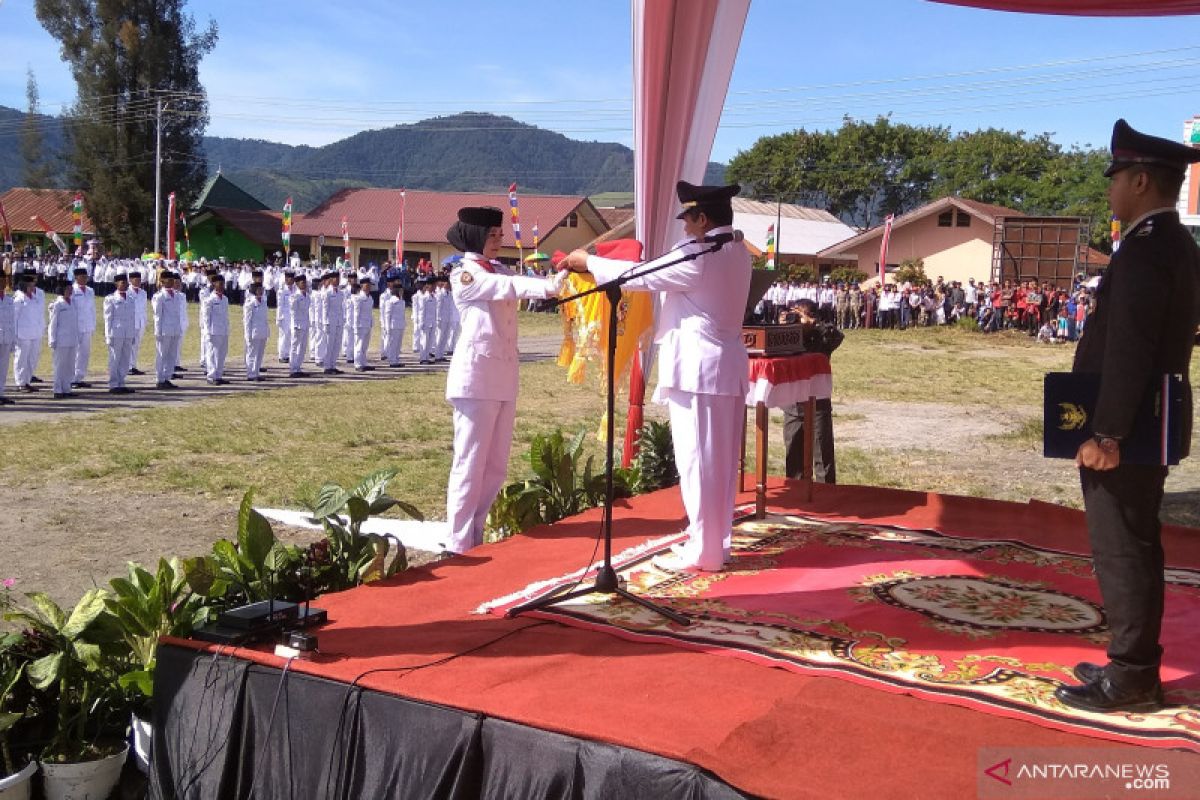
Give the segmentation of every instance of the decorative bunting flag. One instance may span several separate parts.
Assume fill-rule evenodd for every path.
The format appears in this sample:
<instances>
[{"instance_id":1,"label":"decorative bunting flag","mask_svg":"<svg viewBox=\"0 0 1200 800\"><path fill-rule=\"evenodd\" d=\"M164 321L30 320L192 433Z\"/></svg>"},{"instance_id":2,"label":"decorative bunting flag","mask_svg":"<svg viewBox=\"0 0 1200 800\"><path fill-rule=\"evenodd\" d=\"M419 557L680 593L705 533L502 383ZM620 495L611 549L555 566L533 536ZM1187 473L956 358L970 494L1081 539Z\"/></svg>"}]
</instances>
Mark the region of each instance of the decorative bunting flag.
<instances>
[{"instance_id":1,"label":"decorative bunting flag","mask_svg":"<svg viewBox=\"0 0 1200 800\"><path fill-rule=\"evenodd\" d=\"M290 252L290 236L292 221L292 199L289 195L282 210L282 243L286 257Z\"/></svg>"},{"instance_id":2,"label":"decorative bunting flag","mask_svg":"<svg viewBox=\"0 0 1200 800\"><path fill-rule=\"evenodd\" d=\"M176 241L177 236L176 231L176 194L172 191L168 196L168 203L167 218L168 222L167 233L167 243L166 258L170 260L176 259L179 253Z\"/></svg>"},{"instance_id":3,"label":"decorative bunting flag","mask_svg":"<svg viewBox=\"0 0 1200 800\"><path fill-rule=\"evenodd\" d=\"M3 237L3 241L6 246L11 249L12 245L12 232L5 213L4 208L2 203L0 203L0 229L2 229Z\"/></svg>"},{"instance_id":4,"label":"decorative bunting flag","mask_svg":"<svg viewBox=\"0 0 1200 800\"><path fill-rule=\"evenodd\" d=\"M775 226L773 224L768 227L767 232L766 246L767 264L767 269L775 269L776 265L775 256Z\"/></svg>"},{"instance_id":5,"label":"decorative bunting flag","mask_svg":"<svg viewBox=\"0 0 1200 800\"><path fill-rule=\"evenodd\" d=\"M539 229L538 220L535 218L532 231L533 245L533 249L536 253L539 249Z\"/></svg>"},{"instance_id":6,"label":"decorative bunting flag","mask_svg":"<svg viewBox=\"0 0 1200 800\"><path fill-rule=\"evenodd\" d=\"M1119 248L1121 240L1121 223L1117 216L1113 215L1110 222L1110 232L1112 244L1112 252L1116 252Z\"/></svg>"},{"instance_id":7,"label":"decorative bunting flag","mask_svg":"<svg viewBox=\"0 0 1200 800\"><path fill-rule=\"evenodd\" d=\"M519 220L519 213L517 195L517 185L515 182L510 185L508 192L511 212L511 218L514 237L519 254L519 259L523 264L523 250Z\"/></svg>"},{"instance_id":8,"label":"decorative bunting flag","mask_svg":"<svg viewBox=\"0 0 1200 800\"><path fill-rule=\"evenodd\" d=\"M348 220L347 216L343 216L341 223L342 236L344 251L344 260L349 261L351 256L350 239L348 229Z\"/></svg>"},{"instance_id":9,"label":"decorative bunting flag","mask_svg":"<svg viewBox=\"0 0 1200 800\"><path fill-rule=\"evenodd\" d=\"M894 214L890 214L885 218L883 234L880 247L879 264L879 281L882 286L886 281L886 273L887 255L890 236L894 220Z\"/></svg>"},{"instance_id":10,"label":"decorative bunting flag","mask_svg":"<svg viewBox=\"0 0 1200 800\"><path fill-rule=\"evenodd\" d=\"M54 244L63 255L67 255L67 247L65 243L56 231L39 215L35 215L30 218L37 222L47 236Z\"/></svg>"},{"instance_id":11,"label":"decorative bunting flag","mask_svg":"<svg viewBox=\"0 0 1200 800\"><path fill-rule=\"evenodd\" d=\"M406 193L403 187L400 191L400 207L398 228L395 241L395 256L394 263L398 267L402 264L403 260L404 236L404 225L405 201Z\"/></svg>"},{"instance_id":12,"label":"decorative bunting flag","mask_svg":"<svg viewBox=\"0 0 1200 800\"><path fill-rule=\"evenodd\" d=\"M83 243L82 236L82 227L83 197L81 193L76 193L72 208L74 243L77 248L81 248Z\"/></svg>"},{"instance_id":13,"label":"decorative bunting flag","mask_svg":"<svg viewBox=\"0 0 1200 800\"><path fill-rule=\"evenodd\" d=\"M185 243L185 250L190 252L191 248L190 241L190 236L185 214L181 211L179 215L179 220L181 224L183 231Z\"/></svg>"}]
</instances>

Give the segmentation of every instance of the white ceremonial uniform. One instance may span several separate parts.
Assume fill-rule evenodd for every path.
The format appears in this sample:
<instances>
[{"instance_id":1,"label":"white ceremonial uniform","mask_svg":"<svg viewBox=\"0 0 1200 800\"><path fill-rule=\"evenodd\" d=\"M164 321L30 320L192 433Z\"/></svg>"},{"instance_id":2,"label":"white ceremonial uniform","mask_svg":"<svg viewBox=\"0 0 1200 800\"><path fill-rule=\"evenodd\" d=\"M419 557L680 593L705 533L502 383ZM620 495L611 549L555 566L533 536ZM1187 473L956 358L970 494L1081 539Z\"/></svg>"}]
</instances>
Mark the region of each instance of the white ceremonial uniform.
<instances>
[{"instance_id":1,"label":"white ceremonial uniform","mask_svg":"<svg viewBox=\"0 0 1200 800\"><path fill-rule=\"evenodd\" d=\"M314 296L306 289L302 291L296 287L289 295L290 318L292 327L291 334L291 347L288 358L290 374L296 374L302 372L308 339L310 322L310 306Z\"/></svg>"},{"instance_id":2,"label":"white ceremonial uniform","mask_svg":"<svg viewBox=\"0 0 1200 800\"><path fill-rule=\"evenodd\" d=\"M186 318L186 299L183 293L173 288L158 290L151 301L154 323L155 351L155 370L157 383L164 383L170 381L179 362L179 353L184 330L183 322Z\"/></svg>"},{"instance_id":3,"label":"white ceremonial uniform","mask_svg":"<svg viewBox=\"0 0 1200 800\"><path fill-rule=\"evenodd\" d=\"M449 349L451 335L454 324L454 304L452 294L439 286L434 293L434 306L436 314L436 343L433 349L433 355L436 360L443 360Z\"/></svg>"},{"instance_id":4,"label":"white ceremonial uniform","mask_svg":"<svg viewBox=\"0 0 1200 800\"><path fill-rule=\"evenodd\" d=\"M403 337L406 325L405 308L402 291L393 292L389 290L380 295L380 312L383 347L383 355L389 366L399 366Z\"/></svg>"},{"instance_id":5,"label":"white ceremonial uniform","mask_svg":"<svg viewBox=\"0 0 1200 800\"><path fill-rule=\"evenodd\" d=\"M36 376L42 352L42 341L46 332L46 311L47 305L45 292L40 288L34 288L34 302L33 306L36 310L38 323L38 335L36 345L33 350L31 368L31 376Z\"/></svg>"},{"instance_id":6,"label":"white ceremonial uniform","mask_svg":"<svg viewBox=\"0 0 1200 800\"><path fill-rule=\"evenodd\" d=\"M179 294L183 295L183 299L179 301L178 308L180 319L180 346L176 351L176 355L174 369L178 369L181 363L182 343L190 326L190 319L186 294L180 291Z\"/></svg>"},{"instance_id":7,"label":"white ceremonial uniform","mask_svg":"<svg viewBox=\"0 0 1200 800\"><path fill-rule=\"evenodd\" d=\"M203 301L202 308L203 323L207 334L208 346L206 378L210 381L222 380L224 365L228 350L229 326L228 312L229 306L228 298L225 294L214 291Z\"/></svg>"},{"instance_id":8,"label":"white ceremonial uniform","mask_svg":"<svg viewBox=\"0 0 1200 800\"><path fill-rule=\"evenodd\" d=\"M336 369L337 361L345 325L345 307L341 290L336 286L325 289L322 310L324 317L325 343L324 360L323 365L325 369Z\"/></svg>"},{"instance_id":9,"label":"white ceremonial uniform","mask_svg":"<svg viewBox=\"0 0 1200 800\"><path fill-rule=\"evenodd\" d=\"M107 386L111 389L124 387L131 362L135 330L134 306L128 292L117 291L105 297L104 306L105 338L108 348L109 381Z\"/></svg>"},{"instance_id":10,"label":"white ceremonial uniform","mask_svg":"<svg viewBox=\"0 0 1200 800\"><path fill-rule=\"evenodd\" d=\"M355 332L353 325L353 312L352 305L353 297L347 285L338 291L342 302L343 320L341 347L342 356L347 363L353 362L354 356Z\"/></svg>"},{"instance_id":11,"label":"white ceremonial uniform","mask_svg":"<svg viewBox=\"0 0 1200 800\"><path fill-rule=\"evenodd\" d=\"M250 293L243 305L243 328L245 340L245 358L246 378L255 379L260 376L267 341L269 337L268 306L265 298L259 298Z\"/></svg>"},{"instance_id":12,"label":"white ceremonial uniform","mask_svg":"<svg viewBox=\"0 0 1200 800\"><path fill-rule=\"evenodd\" d=\"M422 358L423 349L422 336L422 319L426 305L426 293L417 288L411 298L412 308L412 323L413 327L412 340L412 352L417 358Z\"/></svg>"},{"instance_id":13,"label":"white ceremonial uniform","mask_svg":"<svg viewBox=\"0 0 1200 800\"><path fill-rule=\"evenodd\" d=\"M350 296L350 319L353 331L353 359L355 367L359 368L367 366L369 342L373 323L373 300L370 293L361 289L355 294Z\"/></svg>"},{"instance_id":14,"label":"white ceremonial uniform","mask_svg":"<svg viewBox=\"0 0 1200 800\"><path fill-rule=\"evenodd\" d=\"M89 364L92 341L96 325L95 293L92 287L75 283L72 290L71 303L77 314L78 332L78 340L75 355L75 363L73 380L77 383L85 380Z\"/></svg>"},{"instance_id":15,"label":"white ceremonial uniform","mask_svg":"<svg viewBox=\"0 0 1200 800\"><path fill-rule=\"evenodd\" d=\"M324 315L325 293L324 288L312 288L310 292L310 309L309 328L310 332L309 351L314 364L323 367L324 359L325 332L324 327Z\"/></svg>"},{"instance_id":16,"label":"white ceremonial uniform","mask_svg":"<svg viewBox=\"0 0 1200 800\"><path fill-rule=\"evenodd\" d=\"M199 290L199 322L200 344L200 368L207 373L209 360L209 346L206 299L212 294L211 284L202 284Z\"/></svg>"},{"instance_id":17,"label":"white ceremonial uniform","mask_svg":"<svg viewBox=\"0 0 1200 800\"><path fill-rule=\"evenodd\" d=\"M16 343L16 316L12 293L4 290L0 290L0 334L0 397L4 396L7 380L10 360Z\"/></svg>"},{"instance_id":18,"label":"white ceremonial uniform","mask_svg":"<svg viewBox=\"0 0 1200 800\"><path fill-rule=\"evenodd\" d=\"M32 296L23 291L16 291L13 296L16 334L14 349L14 380L18 388L29 385L36 363L36 354L40 347L41 336L43 331L39 297L37 291L33 292Z\"/></svg>"},{"instance_id":19,"label":"white ceremonial uniform","mask_svg":"<svg viewBox=\"0 0 1200 800\"><path fill-rule=\"evenodd\" d=\"M421 349L418 355L421 361L433 361L437 340L437 301L435 291L423 294L423 304L421 320Z\"/></svg>"},{"instance_id":20,"label":"white ceremonial uniform","mask_svg":"<svg viewBox=\"0 0 1200 800\"><path fill-rule=\"evenodd\" d=\"M517 307L519 299L544 299L554 293L554 284L548 280L515 276L501 264L490 264L477 254L467 253L451 275L452 294L462 319L463 336L448 368L446 398L454 408L454 451L447 493L447 519L450 533L445 549L459 554L482 543L486 517L505 480L512 441L518 386Z\"/></svg>"},{"instance_id":21,"label":"white ceremonial uniform","mask_svg":"<svg viewBox=\"0 0 1200 800\"><path fill-rule=\"evenodd\" d=\"M283 283L276 290L277 356L280 362L288 362L290 357L292 332L293 327L291 313L291 305L290 298L295 289Z\"/></svg>"},{"instance_id":22,"label":"white ceremonial uniform","mask_svg":"<svg viewBox=\"0 0 1200 800\"><path fill-rule=\"evenodd\" d=\"M751 257L742 245L730 243L715 252L627 283L625 289L662 292L656 335L659 381L653 400L668 405L683 502L689 518L689 540L682 555L684 562L708 570L720 569L729 555L737 468L748 382L748 359L741 332L751 273ZM600 283L615 279L632 265L628 262L588 256L588 268ZM689 241L681 242L658 261L665 261L710 246ZM710 237L733 231L727 226L710 230Z\"/></svg>"},{"instance_id":23,"label":"white ceremonial uniform","mask_svg":"<svg viewBox=\"0 0 1200 800\"><path fill-rule=\"evenodd\" d=\"M69 394L75 371L75 357L79 339L78 322L78 313L69 300L59 296L49 308L48 340L53 356L53 390L55 394Z\"/></svg>"},{"instance_id":24,"label":"white ceremonial uniform","mask_svg":"<svg viewBox=\"0 0 1200 800\"><path fill-rule=\"evenodd\" d=\"M148 321L148 295L144 288L130 286L128 291L134 305L135 319L135 334L130 365L132 369L137 367L141 345Z\"/></svg>"}]
</instances>

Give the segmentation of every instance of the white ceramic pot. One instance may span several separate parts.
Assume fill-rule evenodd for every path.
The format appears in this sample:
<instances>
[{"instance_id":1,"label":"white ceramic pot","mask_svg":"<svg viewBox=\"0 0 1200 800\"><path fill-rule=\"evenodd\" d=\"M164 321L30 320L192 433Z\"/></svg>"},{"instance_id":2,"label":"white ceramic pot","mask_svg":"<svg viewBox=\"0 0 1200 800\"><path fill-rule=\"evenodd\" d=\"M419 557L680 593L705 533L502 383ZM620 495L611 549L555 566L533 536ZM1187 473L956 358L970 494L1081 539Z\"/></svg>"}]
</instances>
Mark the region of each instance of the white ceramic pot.
<instances>
[{"instance_id":1,"label":"white ceramic pot","mask_svg":"<svg viewBox=\"0 0 1200 800\"><path fill-rule=\"evenodd\" d=\"M29 800L31 795L30 786L32 778L37 772L38 765L35 761L29 763L21 771L6 777L0 777L0 800Z\"/></svg>"},{"instance_id":2,"label":"white ceramic pot","mask_svg":"<svg viewBox=\"0 0 1200 800\"><path fill-rule=\"evenodd\" d=\"M148 772L150 760L152 737L152 725L150 721L141 718L134 714L131 719L131 723L133 750L133 756L140 771L144 774Z\"/></svg>"},{"instance_id":3,"label":"white ceramic pot","mask_svg":"<svg viewBox=\"0 0 1200 800\"><path fill-rule=\"evenodd\" d=\"M106 800L117 785L129 748L127 744L119 753L98 760L64 764L42 763L43 781L46 800Z\"/></svg>"}]
</instances>

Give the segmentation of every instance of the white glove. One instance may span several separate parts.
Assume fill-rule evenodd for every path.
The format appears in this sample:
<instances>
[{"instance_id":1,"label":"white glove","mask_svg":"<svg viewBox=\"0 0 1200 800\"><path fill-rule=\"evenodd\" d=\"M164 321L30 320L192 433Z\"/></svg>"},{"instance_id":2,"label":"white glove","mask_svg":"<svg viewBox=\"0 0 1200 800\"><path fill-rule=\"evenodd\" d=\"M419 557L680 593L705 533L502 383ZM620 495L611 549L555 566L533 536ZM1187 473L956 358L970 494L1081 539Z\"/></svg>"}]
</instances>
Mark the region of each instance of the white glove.
<instances>
[{"instance_id":1,"label":"white glove","mask_svg":"<svg viewBox=\"0 0 1200 800\"><path fill-rule=\"evenodd\" d=\"M548 285L546 297L550 298L556 297L561 293L570 271L564 270L556 271L556 272L547 279Z\"/></svg>"}]
</instances>

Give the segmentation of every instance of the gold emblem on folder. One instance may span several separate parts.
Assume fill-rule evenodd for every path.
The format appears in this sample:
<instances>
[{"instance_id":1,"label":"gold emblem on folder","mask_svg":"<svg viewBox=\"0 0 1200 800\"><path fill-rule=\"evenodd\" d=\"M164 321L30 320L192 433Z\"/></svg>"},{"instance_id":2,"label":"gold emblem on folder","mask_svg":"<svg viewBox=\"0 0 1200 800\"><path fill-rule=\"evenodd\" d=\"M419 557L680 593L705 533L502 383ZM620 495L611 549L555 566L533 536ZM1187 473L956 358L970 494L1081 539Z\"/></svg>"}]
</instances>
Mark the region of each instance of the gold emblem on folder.
<instances>
[{"instance_id":1,"label":"gold emblem on folder","mask_svg":"<svg viewBox=\"0 0 1200 800\"><path fill-rule=\"evenodd\" d=\"M1082 406L1072 403L1064 402L1059 404L1060 412L1059 425L1059 429L1066 431L1082 429L1087 421L1087 413Z\"/></svg>"}]
</instances>

